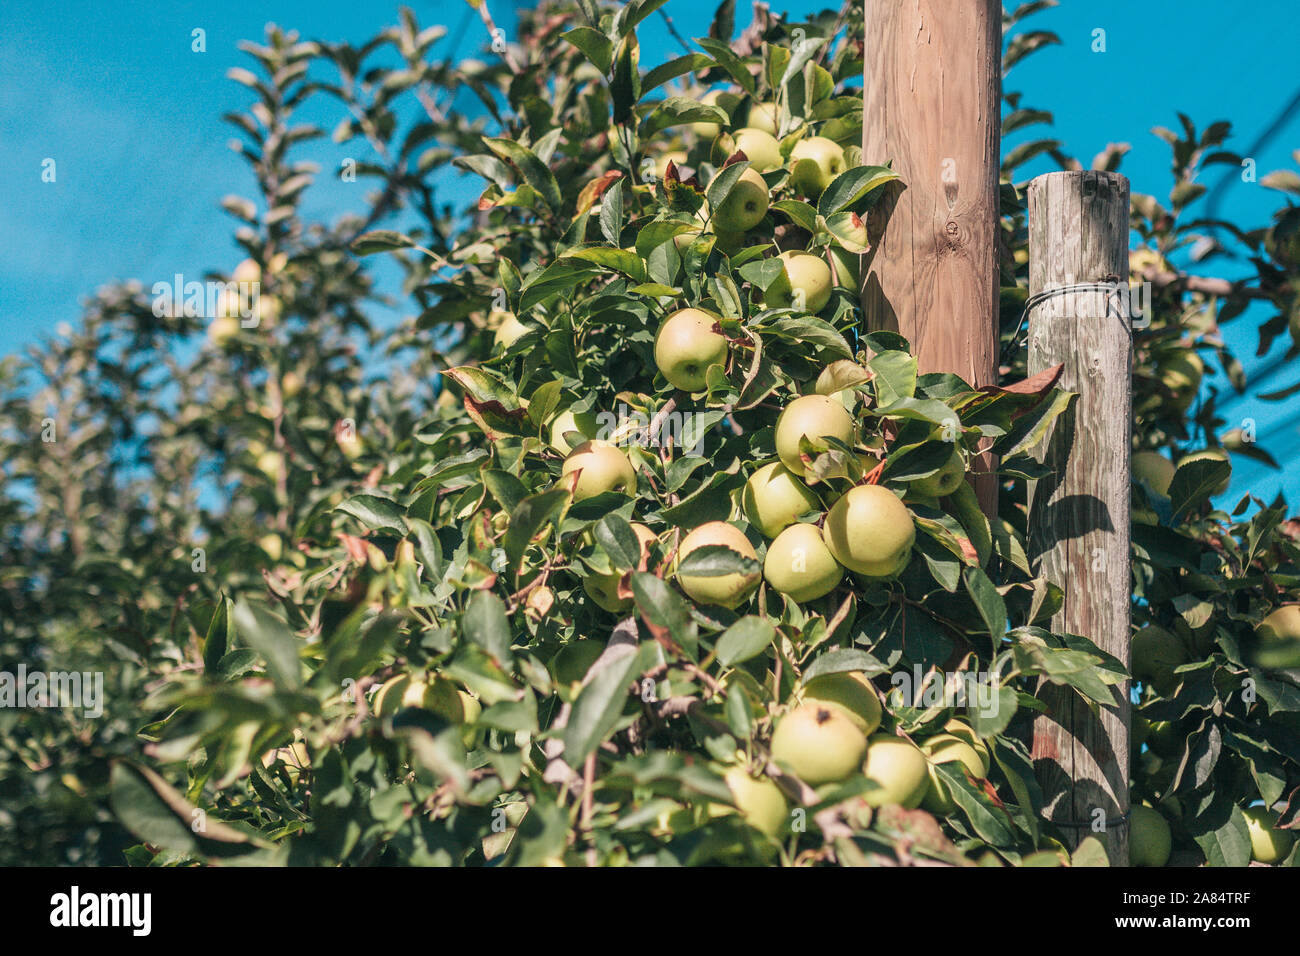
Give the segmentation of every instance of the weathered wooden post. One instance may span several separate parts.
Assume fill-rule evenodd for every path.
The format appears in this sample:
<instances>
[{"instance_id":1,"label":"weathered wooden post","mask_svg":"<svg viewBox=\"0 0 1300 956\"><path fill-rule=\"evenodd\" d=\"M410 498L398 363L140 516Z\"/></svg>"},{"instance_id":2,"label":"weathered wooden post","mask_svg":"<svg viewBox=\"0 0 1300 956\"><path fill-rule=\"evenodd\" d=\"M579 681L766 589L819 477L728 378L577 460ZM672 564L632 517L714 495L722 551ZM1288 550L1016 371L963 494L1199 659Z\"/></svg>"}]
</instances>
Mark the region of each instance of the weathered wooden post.
<instances>
[{"instance_id":1,"label":"weathered wooden post","mask_svg":"<svg viewBox=\"0 0 1300 956\"><path fill-rule=\"evenodd\" d=\"M1040 175L1029 184L1029 373L1064 364L1059 386L1079 394L1071 410L1058 419L1053 435L1038 453L1055 474L1030 486L1030 557L1048 578L1065 589L1064 606L1052 621L1054 631L1084 635L1128 666L1130 637L1130 459L1132 346L1128 292L1129 185L1125 177L1114 172L1070 171ZM1128 790L1130 706L1127 683L1114 687L1114 703L1095 712L1073 689L1043 683L1038 696L1050 708L1034 723L1032 753L1051 819L1062 824L1075 843L1092 834L1104 840L1112 865L1128 865ZM1093 288L1058 291L1081 285Z\"/></svg>"},{"instance_id":2,"label":"weathered wooden post","mask_svg":"<svg viewBox=\"0 0 1300 956\"><path fill-rule=\"evenodd\" d=\"M864 0L865 41L863 150L867 163L891 161L905 185L882 200L868 225L872 248L863 262L861 296L868 328L898 331L910 341L922 372L953 372L977 387L997 383L998 250L1002 5L994 0ZM990 474L975 482L983 509L996 514L997 484ZM990 471L992 462L986 455L979 470Z\"/></svg>"}]
</instances>

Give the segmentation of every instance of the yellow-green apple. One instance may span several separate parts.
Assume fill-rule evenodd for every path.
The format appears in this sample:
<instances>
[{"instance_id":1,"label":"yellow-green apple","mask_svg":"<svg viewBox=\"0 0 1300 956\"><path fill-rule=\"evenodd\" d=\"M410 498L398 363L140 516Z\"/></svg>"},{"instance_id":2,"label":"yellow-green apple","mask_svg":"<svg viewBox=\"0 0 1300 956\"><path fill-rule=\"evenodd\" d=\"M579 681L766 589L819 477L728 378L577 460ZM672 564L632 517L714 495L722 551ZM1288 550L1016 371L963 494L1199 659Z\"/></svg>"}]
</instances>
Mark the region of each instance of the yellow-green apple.
<instances>
[{"instance_id":1,"label":"yellow-green apple","mask_svg":"<svg viewBox=\"0 0 1300 956\"><path fill-rule=\"evenodd\" d=\"M1284 860L1291 851L1295 838L1291 832L1277 828L1278 814L1272 810L1262 806L1253 806L1242 809L1246 820L1251 843L1251 856L1253 860L1266 864L1276 864Z\"/></svg>"},{"instance_id":2,"label":"yellow-green apple","mask_svg":"<svg viewBox=\"0 0 1300 956\"><path fill-rule=\"evenodd\" d=\"M207 336L212 345L223 350L233 341L240 331L240 321L237 317L229 315L219 315L210 321L207 330Z\"/></svg>"},{"instance_id":3,"label":"yellow-green apple","mask_svg":"<svg viewBox=\"0 0 1300 956\"><path fill-rule=\"evenodd\" d=\"M772 134L760 129L746 127L737 131L734 137L734 148L739 151L743 151L751 163L751 167L761 173L779 168L783 163L779 143Z\"/></svg>"},{"instance_id":4,"label":"yellow-green apple","mask_svg":"<svg viewBox=\"0 0 1300 956\"><path fill-rule=\"evenodd\" d=\"M990 765L990 755L987 747L971 727L963 721L957 718L952 718L944 724L944 731L948 734L954 736L970 745L980 757L986 770Z\"/></svg>"},{"instance_id":5,"label":"yellow-green apple","mask_svg":"<svg viewBox=\"0 0 1300 956\"><path fill-rule=\"evenodd\" d=\"M304 383L302 378L295 370L289 370L283 374L281 384L281 392L283 397L287 398L291 398L297 395L301 390Z\"/></svg>"},{"instance_id":6,"label":"yellow-green apple","mask_svg":"<svg viewBox=\"0 0 1300 956\"><path fill-rule=\"evenodd\" d=\"M987 751L982 755L967 741L953 734L940 734L926 740L922 747L928 759L929 788L923 803L926 809L942 815L951 814L955 809L950 787L935 768L940 763L959 762L976 779L983 779L988 773Z\"/></svg>"},{"instance_id":7,"label":"yellow-green apple","mask_svg":"<svg viewBox=\"0 0 1300 956\"><path fill-rule=\"evenodd\" d=\"M791 307L811 313L821 312L831 297L832 279L830 267L820 257L801 251L789 250L778 255L784 266L783 273L764 293L764 303L771 308L786 308Z\"/></svg>"},{"instance_id":8,"label":"yellow-green apple","mask_svg":"<svg viewBox=\"0 0 1300 956\"><path fill-rule=\"evenodd\" d=\"M882 714L881 705L877 695L867 679L862 674L854 672L841 672L818 676L806 682L799 692L799 700L803 703L815 703L841 708L861 733L868 738L879 726Z\"/></svg>"},{"instance_id":9,"label":"yellow-green apple","mask_svg":"<svg viewBox=\"0 0 1300 956\"><path fill-rule=\"evenodd\" d=\"M673 313L664 320L655 336L654 355L657 368L674 387L690 392L702 391L706 386L706 374L709 366L725 364L729 344L717 327L718 317L710 312L694 308L686 308Z\"/></svg>"},{"instance_id":10,"label":"yellow-green apple","mask_svg":"<svg viewBox=\"0 0 1300 956\"><path fill-rule=\"evenodd\" d=\"M766 102L751 104L746 122L747 127L765 132L775 137L777 133L777 107L775 103Z\"/></svg>"},{"instance_id":11,"label":"yellow-green apple","mask_svg":"<svg viewBox=\"0 0 1300 956\"><path fill-rule=\"evenodd\" d=\"M311 766L310 755L305 743L300 739L287 746L271 750L264 754L261 759L262 766L270 770L277 762L283 762L291 784L296 784L300 777L302 772Z\"/></svg>"},{"instance_id":12,"label":"yellow-green apple","mask_svg":"<svg viewBox=\"0 0 1300 956\"><path fill-rule=\"evenodd\" d=\"M683 150L668 150L658 156L655 162L654 169L657 179L661 181L666 178L668 164L670 160L679 170L679 177L681 167L687 163L687 153Z\"/></svg>"},{"instance_id":13,"label":"yellow-green apple","mask_svg":"<svg viewBox=\"0 0 1300 956\"><path fill-rule=\"evenodd\" d=\"M499 348L504 349L508 348L523 335L528 331L527 326L520 322L513 313L506 313L494 333L494 345Z\"/></svg>"},{"instance_id":14,"label":"yellow-green apple","mask_svg":"<svg viewBox=\"0 0 1300 956\"><path fill-rule=\"evenodd\" d=\"M591 667L604 651L604 645L598 641L586 639L579 639L570 642L563 646L551 661L552 675L557 684L568 686L582 681Z\"/></svg>"},{"instance_id":15,"label":"yellow-green apple","mask_svg":"<svg viewBox=\"0 0 1300 956\"><path fill-rule=\"evenodd\" d=\"M908 562L915 537L915 528L910 511L889 489L878 485L859 485L852 488L835 503L828 513L824 528L827 546L841 565L868 577L891 577L899 573Z\"/></svg>"},{"instance_id":16,"label":"yellow-green apple","mask_svg":"<svg viewBox=\"0 0 1300 956\"><path fill-rule=\"evenodd\" d=\"M860 769L868 741L840 707L812 703L800 705L783 717L777 725L771 744L771 755L780 766L787 768L806 784L813 786L845 779Z\"/></svg>"},{"instance_id":17,"label":"yellow-green apple","mask_svg":"<svg viewBox=\"0 0 1300 956\"><path fill-rule=\"evenodd\" d=\"M402 709L412 707L425 709L437 714L452 723L463 723L466 718L463 696L451 681L441 676L435 676L430 680L408 674L402 674L389 679L380 688L373 701L373 710L380 717L392 716Z\"/></svg>"},{"instance_id":18,"label":"yellow-green apple","mask_svg":"<svg viewBox=\"0 0 1300 956\"><path fill-rule=\"evenodd\" d=\"M682 574L678 571L677 580L686 594L699 603L716 605L733 609L748 599L760 580L758 572L748 574L737 572L718 575ZM725 521L712 521L701 525L689 533L681 543L678 556L679 563L696 550L707 545L721 545L757 562L757 555L752 545L741 530Z\"/></svg>"},{"instance_id":19,"label":"yellow-green apple","mask_svg":"<svg viewBox=\"0 0 1300 956\"><path fill-rule=\"evenodd\" d=\"M807 485L779 461L772 461L759 468L747 481L742 494L742 504L749 521L766 537L773 538L803 515L821 509L820 501Z\"/></svg>"},{"instance_id":20,"label":"yellow-green apple","mask_svg":"<svg viewBox=\"0 0 1300 956\"><path fill-rule=\"evenodd\" d=\"M783 831L788 819L789 809L786 799L774 782L767 778L757 779L751 777L742 767L731 767L724 775L724 779L742 818L750 825L770 838L775 838Z\"/></svg>"},{"instance_id":21,"label":"yellow-green apple","mask_svg":"<svg viewBox=\"0 0 1300 956\"><path fill-rule=\"evenodd\" d=\"M832 140L818 135L800 140L792 149L790 156L793 168L791 178L793 184L806 195L812 197L818 197L832 181L845 170L844 149Z\"/></svg>"},{"instance_id":22,"label":"yellow-green apple","mask_svg":"<svg viewBox=\"0 0 1300 956\"><path fill-rule=\"evenodd\" d=\"M965 465L959 449L954 447L950 456L935 474L912 481L909 486L909 493L926 498L938 498L953 494L962 483L965 473Z\"/></svg>"},{"instance_id":23,"label":"yellow-green apple","mask_svg":"<svg viewBox=\"0 0 1300 956\"><path fill-rule=\"evenodd\" d=\"M1167 694L1177 683L1175 668L1189 660L1183 641L1176 635L1154 625L1146 625L1134 635L1131 642L1131 672L1136 679L1149 684L1162 694Z\"/></svg>"},{"instance_id":24,"label":"yellow-green apple","mask_svg":"<svg viewBox=\"0 0 1300 956\"><path fill-rule=\"evenodd\" d=\"M1135 481L1144 482L1151 491L1159 495L1167 497L1169 487L1176 469L1172 461L1159 452L1151 450L1141 450L1133 453L1131 457L1132 476Z\"/></svg>"},{"instance_id":25,"label":"yellow-green apple","mask_svg":"<svg viewBox=\"0 0 1300 956\"><path fill-rule=\"evenodd\" d=\"M720 239L724 235L742 234L756 226L766 215L769 203L769 193L766 181L752 165L744 171L723 200L713 212L712 223Z\"/></svg>"},{"instance_id":26,"label":"yellow-green apple","mask_svg":"<svg viewBox=\"0 0 1300 956\"><path fill-rule=\"evenodd\" d=\"M1138 804L1131 807L1129 844L1131 865L1141 867L1162 867L1168 862L1172 844L1172 834L1168 823L1158 811L1145 805Z\"/></svg>"},{"instance_id":27,"label":"yellow-green apple","mask_svg":"<svg viewBox=\"0 0 1300 956\"><path fill-rule=\"evenodd\" d=\"M635 472L625 453L616 446L600 439L591 439L576 447L566 458L562 467L562 476L579 473L574 486L574 501L580 501L607 492L617 490L629 495L635 492L636 482Z\"/></svg>"},{"instance_id":28,"label":"yellow-green apple","mask_svg":"<svg viewBox=\"0 0 1300 956\"><path fill-rule=\"evenodd\" d=\"M576 432L586 439L597 438L599 431L598 415L591 412L575 414L571 408L561 412L553 418L549 428L549 442L552 448L562 455L567 455L574 449L564 436L568 433Z\"/></svg>"},{"instance_id":29,"label":"yellow-green apple","mask_svg":"<svg viewBox=\"0 0 1300 956\"><path fill-rule=\"evenodd\" d=\"M1229 454L1224 449L1215 447L1199 450L1185 455L1179 459L1178 468L1193 461L1220 461L1231 465ZM1224 493L1228 488L1231 478L1230 472L1213 490L1212 494L1216 495Z\"/></svg>"},{"instance_id":30,"label":"yellow-green apple","mask_svg":"<svg viewBox=\"0 0 1300 956\"><path fill-rule=\"evenodd\" d=\"M866 755L865 776L879 786L863 794L863 799L872 806L898 804L908 809L915 809L925 796L929 785L927 760L922 751L909 741L890 734L876 734L869 739Z\"/></svg>"},{"instance_id":31,"label":"yellow-green apple","mask_svg":"<svg viewBox=\"0 0 1300 956\"><path fill-rule=\"evenodd\" d=\"M283 552L283 547L282 540L278 534L269 534L260 538L258 542L259 546L268 556L274 562L280 560Z\"/></svg>"},{"instance_id":32,"label":"yellow-green apple","mask_svg":"<svg viewBox=\"0 0 1300 956\"><path fill-rule=\"evenodd\" d=\"M631 608L634 602L631 598L619 598L618 588L623 572L630 569L617 569L609 574L591 574L583 579L584 590L601 608L614 613L620 613ZM653 532L644 524L633 522L631 526L638 540L642 557L645 557L649 549L657 540Z\"/></svg>"},{"instance_id":33,"label":"yellow-green apple","mask_svg":"<svg viewBox=\"0 0 1300 956\"><path fill-rule=\"evenodd\" d=\"M834 559L824 542L821 529L812 524L796 523L785 528L768 547L764 562L764 576L770 585L796 602L810 601L823 596L833 590L843 577L844 570Z\"/></svg>"},{"instance_id":34,"label":"yellow-green apple","mask_svg":"<svg viewBox=\"0 0 1300 956\"><path fill-rule=\"evenodd\" d=\"M799 397L786 406L778 418L775 434L776 451L782 463L796 476L807 477L807 469L800 452L800 439L805 438L814 443L825 437L832 437L852 446L855 439L854 421L840 400L832 397L814 394Z\"/></svg>"},{"instance_id":35,"label":"yellow-green apple","mask_svg":"<svg viewBox=\"0 0 1300 956\"><path fill-rule=\"evenodd\" d=\"M1255 663L1265 668L1282 668L1293 667L1300 656L1300 605L1291 604L1282 606L1269 613L1257 627L1256 632L1259 643L1255 653Z\"/></svg>"},{"instance_id":36,"label":"yellow-green apple","mask_svg":"<svg viewBox=\"0 0 1300 956\"><path fill-rule=\"evenodd\" d=\"M232 274L232 280L241 283L260 283L262 276L262 271L260 266L254 259L243 259L236 267Z\"/></svg>"},{"instance_id":37,"label":"yellow-green apple","mask_svg":"<svg viewBox=\"0 0 1300 956\"><path fill-rule=\"evenodd\" d=\"M1175 407L1184 410L1189 407L1195 398L1201 383L1204 371L1204 363L1195 351L1189 349L1178 353L1159 364L1158 370L1162 384L1173 393Z\"/></svg>"}]
</instances>

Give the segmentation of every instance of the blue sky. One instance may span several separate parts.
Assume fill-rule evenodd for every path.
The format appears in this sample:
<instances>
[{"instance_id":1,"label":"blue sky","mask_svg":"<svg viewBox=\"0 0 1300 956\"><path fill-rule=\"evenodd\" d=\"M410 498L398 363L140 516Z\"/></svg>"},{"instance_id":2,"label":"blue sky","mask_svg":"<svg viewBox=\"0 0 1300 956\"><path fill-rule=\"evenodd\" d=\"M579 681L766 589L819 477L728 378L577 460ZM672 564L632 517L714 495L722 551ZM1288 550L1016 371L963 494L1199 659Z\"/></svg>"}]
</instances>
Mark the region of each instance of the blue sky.
<instances>
[{"instance_id":1,"label":"blue sky","mask_svg":"<svg viewBox=\"0 0 1300 956\"><path fill-rule=\"evenodd\" d=\"M248 105L248 90L224 77L229 67L250 62L235 46L241 38L261 39L267 21L298 29L306 38L362 41L396 20L396 5L293 0L241 5L194 0L169 3L9 0L0 5L0 184L0 355L13 353L80 315L79 301L97 287L116 279L156 280L232 267L239 258L231 220L217 205L227 192L251 192L252 180L242 161L225 146L235 131L220 116ZM1176 110L1186 111L1200 128L1221 117L1234 123L1233 149L1243 152L1295 92L1294 52L1300 37L1291 0L1260 0L1242 8L1207 0L1064 0L1058 8L1033 17L1027 24L1060 34L1063 44L1036 55L1014 72L1010 86L1026 92L1025 104L1055 111L1055 127L1037 127L1031 135L1052 135L1085 161L1113 141L1133 146L1122 167L1135 191L1167 197L1169 148L1148 132L1153 125L1177 126ZM1277 363L1285 344L1256 360L1254 324L1247 316L1228 333L1251 378L1246 397L1229 405L1230 428L1253 416L1262 440L1281 461L1300 448L1300 397L1269 405L1252 397L1300 380L1297 363ZM1229 499L1249 490L1267 499L1283 488L1292 502L1300 500L1300 468L1274 472L1237 457ZM465 55L483 38L476 15L462 35L457 28L469 11L461 0L410 3L422 26L445 23ZM1220 213L1238 222L1263 225L1280 195L1238 180L1224 195ZM360 207L369 185L323 181L307 193L307 212L329 218ZM1300 146L1300 115L1255 157L1260 173L1294 165L1289 153ZM665 9L688 38L705 34L715 3L671 0ZM678 52L661 20L653 16L641 29L643 65L650 66ZM322 141L314 158L326 168L356 151ZM771 5L796 16L825 4L775 0ZM497 0L490 6L509 36L514 5ZM191 30L205 29L207 53L191 52ZM57 165L57 182L41 182L42 162L51 157ZM472 184L449 184L455 196L473 196ZM1106 52L1092 51L1097 29L1105 30ZM334 125L325 109L309 117ZM1048 171L1046 161L1022 173ZM739 3L742 27L749 4Z\"/></svg>"}]
</instances>

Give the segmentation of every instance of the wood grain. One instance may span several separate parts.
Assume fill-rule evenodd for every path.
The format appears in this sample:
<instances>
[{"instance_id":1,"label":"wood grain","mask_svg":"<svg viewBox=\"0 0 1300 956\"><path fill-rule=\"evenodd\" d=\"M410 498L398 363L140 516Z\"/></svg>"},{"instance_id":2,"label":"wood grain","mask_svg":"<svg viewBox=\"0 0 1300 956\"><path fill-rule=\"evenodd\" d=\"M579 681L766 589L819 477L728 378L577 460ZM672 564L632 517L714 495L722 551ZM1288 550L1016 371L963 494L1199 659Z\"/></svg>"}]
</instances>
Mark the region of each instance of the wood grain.
<instances>
[{"instance_id":1,"label":"wood grain","mask_svg":"<svg viewBox=\"0 0 1300 956\"><path fill-rule=\"evenodd\" d=\"M1059 386L1079 396L1036 455L1057 471L1030 487L1029 546L1031 563L1065 591L1064 605L1052 622L1052 631L1084 635L1128 666L1130 637L1130 456L1132 341L1126 297L1074 292L1055 296L1034 307L1029 319L1029 373L1065 363ZM1112 704L1095 711L1071 689L1043 683L1038 694L1050 710L1034 723L1032 752L1051 820L1078 823L1123 819L1128 810L1130 701L1128 683L1115 687ZM1111 172L1069 171L1039 176L1029 184L1030 295L1067 284L1117 280L1119 289L1128 289L1129 183L1124 176ZM1128 826L1122 823L1095 834L1091 827L1068 827L1073 843L1093 834L1104 840L1112 865L1128 864Z\"/></svg>"},{"instance_id":2,"label":"wood grain","mask_svg":"<svg viewBox=\"0 0 1300 956\"><path fill-rule=\"evenodd\" d=\"M860 293L868 329L898 331L910 341L922 372L952 372L976 387L996 383L998 270L996 253L1001 115L1001 5L990 0L865 0L864 149L865 163L891 163L902 179L878 205L867 223L872 249L864 258ZM996 514L997 485L990 474L975 483L986 514ZM990 473L993 460L983 455L978 469Z\"/></svg>"}]
</instances>

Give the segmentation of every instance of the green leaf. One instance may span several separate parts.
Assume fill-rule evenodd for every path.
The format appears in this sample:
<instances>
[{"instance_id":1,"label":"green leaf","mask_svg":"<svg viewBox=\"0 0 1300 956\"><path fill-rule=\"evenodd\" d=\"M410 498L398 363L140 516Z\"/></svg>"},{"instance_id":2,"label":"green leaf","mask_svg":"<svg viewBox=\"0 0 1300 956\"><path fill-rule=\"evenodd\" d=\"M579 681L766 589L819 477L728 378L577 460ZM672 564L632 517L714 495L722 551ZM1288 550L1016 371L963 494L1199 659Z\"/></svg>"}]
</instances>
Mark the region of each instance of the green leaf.
<instances>
[{"instance_id":1,"label":"green leaf","mask_svg":"<svg viewBox=\"0 0 1300 956\"><path fill-rule=\"evenodd\" d=\"M784 199L771 204L771 209L781 213L801 228L814 234L817 230L817 212L810 204L798 200Z\"/></svg>"},{"instance_id":2,"label":"green leaf","mask_svg":"<svg viewBox=\"0 0 1300 956\"><path fill-rule=\"evenodd\" d=\"M606 650L607 660L599 667L588 672L588 682L583 686L574 702L563 736L565 761L573 768L580 769L587 756L593 753L614 727L628 698L639 655L634 647L624 645Z\"/></svg>"},{"instance_id":3,"label":"green leaf","mask_svg":"<svg viewBox=\"0 0 1300 956\"><path fill-rule=\"evenodd\" d=\"M805 669L802 675L802 681L806 683L817 677L829 674L851 672L860 672L870 678L888 672L889 668L868 652L859 649L847 648L827 651L816 658L812 664Z\"/></svg>"},{"instance_id":4,"label":"green leaf","mask_svg":"<svg viewBox=\"0 0 1300 956\"><path fill-rule=\"evenodd\" d=\"M775 628L768 620L751 615L743 617L730 626L718 639L715 649L718 661L724 666L729 667L755 657L772 644L776 636Z\"/></svg>"},{"instance_id":5,"label":"green leaf","mask_svg":"<svg viewBox=\"0 0 1300 956\"><path fill-rule=\"evenodd\" d=\"M393 501L372 495L363 494L354 496L338 505L335 510L355 517L370 530L391 530L403 537L407 532L404 510Z\"/></svg>"},{"instance_id":6,"label":"green leaf","mask_svg":"<svg viewBox=\"0 0 1300 956\"><path fill-rule=\"evenodd\" d=\"M523 499L511 514L509 524L502 543L512 570L517 568L525 550L534 536L556 517L569 499L569 492L559 487Z\"/></svg>"},{"instance_id":7,"label":"green leaf","mask_svg":"<svg viewBox=\"0 0 1300 956\"><path fill-rule=\"evenodd\" d=\"M726 126L730 120L726 112L718 106L703 103L684 97L670 97L658 103L643 119L638 133L643 140L649 140L664 129L701 122L716 123Z\"/></svg>"},{"instance_id":8,"label":"green leaf","mask_svg":"<svg viewBox=\"0 0 1300 956\"><path fill-rule=\"evenodd\" d=\"M412 239L398 232L383 230L366 232L352 241L352 251L359 256L366 256L377 253L412 247L416 244Z\"/></svg>"},{"instance_id":9,"label":"green leaf","mask_svg":"<svg viewBox=\"0 0 1300 956\"><path fill-rule=\"evenodd\" d=\"M128 830L143 842L180 853L192 853L204 850L214 855L223 856L247 852L256 847L248 836L209 815L203 814L156 773L148 768L121 761L113 762L109 780L111 808ZM259 840L256 846L266 846Z\"/></svg>"},{"instance_id":10,"label":"green leaf","mask_svg":"<svg viewBox=\"0 0 1300 956\"><path fill-rule=\"evenodd\" d=\"M603 32L591 27L581 26L564 33L562 38L578 49L595 65L602 75L609 75L613 60L613 43Z\"/></svg>"},{"instance_id":11,"label":"green leaf","mask_svg":"<svg viewBox=\"0 0 1300 956\"><path fill-rule=\"evenodd\" d=\"M696 642L696 626L686 602L662 579L648 572L639 572L631 575L631 586L638 611L652 630L663 633L689 652L693 652Z\"/></svg>"},{"instance_id":12,"label":"green leaf","mask_svg":"<svg viewBox=\"0 0 1300 956\"><path fill-rule=\"evenodd\" d=\"M754 94L756 90L754 78L742 59L724 41L708 37L694 39L696 43L714 57L718 64L723 67L746 92Z\"/></svg>"},{"instance_id":13,"label":"green leaf","mask_svg":"<svg viewBox=\"0 0 1300 956\"><path fill-rule=\"evenodd\" d=\"M756 559L745 556L725 545L719 544L699 546L678 563L677 574L682 575L709 577L736 574L749 576L758 574L761 570L761 565Z\"/></svg>"},{"instance_id":14,"label":"green leaf","mask_svg":"<svg viewBox=\"0 0 1300 956\"><path fill-rule=\"evenodd\" d=\"M618 569L635 569L639 565L641 552L640 543L635 532L627 520L616 514L609 514L598 521L592 530L596 541L609 557L613 568Z\"/></svg>"},{"instance_id":15,"label":"green leaf","mask_svg":"<svg viewBox=\"0 0 1300 956\"><path fill-rule=\"evenodd\" d=\"M627 275L637 282L644 282L647 278L644 261L634 252L618 248L612 248L605 246L597 246L567 251L563 254L562 259L580 259Z\"/></svg>"},{"instance_id":16,"label":"green leaf","mask_svg":"<svg viewBox=\"0 0 1300 956\"><path fill-rule=\"evenodd\" d=\"M1207 864L1212 867L1243 867L1249 865L1251 854L1251 841L1246 819L1240 808L1233 805L1228 817L1216 826L1206 829L1201 817L1188 821L1188 828L1194 839L1205 855ZM1206 818L1212 816L1207 812Z\"/></svg>"},{"instance_id":17,"label":"green leaf","mask_svg":"<svg viewBox=\"0 0 1300 956\"><path fill-rule=\"evenodd\" d=\"M554 175L547 165L529 149L509 139L484 137L484 142L491 151L502 159L512 164L520 173L528 185L537 192L552 210L559 211L562 207L562 200L559 187Z\"/></svg>"},{"instance_id":18,"label":"green leaf","mask_svg":"<svg viewBox=\"0 0 1300 956\"><path fill-rule=\"evenodd\" d=\"M889 182L900 179L896 172L886 166L858 166L841 173L826 187L818 201L817 212L829 220L831 216L854 207L872 192Z\"/></svg>"},{"instance_id":19,"label":"green leaf","mask_svg":"<svg viewBox=\"0 0 1300 956\"><path fill-rule=\"evenodd\" d=\"M1007 630L1007 613L1004 600L989 577L980 567L966 567L963 574L968 592L974 601L986 628L992 636L994 652Z\"/></svg>"},{"instance_id":20,"label":"green leaf","mask_svg":"<svg viewBox=\"0 0 1300 956\"><path fill-rule=\"evenodd\" d=\"M642 82L642 97L666 82L682 75L711 67L715 64L713 58L701 53L691 53L674 59L655 68L645 75Z\"/></svg>"},{"instance_id":21,"label":"green leaf","mask_svg":"<svg viewBox=\"0 0 1300 956\"><path fill-rule=\"evenodd\" d=\"M1199 459L1186 462L1178 467L1170 483L1168 491L1173 510L1173 517L1175 521L1190 508L1210 498L1231 475L1231 466L1228 462L1209 459Z\"/></svg>"},{"instance_id":22,"label":"green leaf","mask_svg":"<svg viewBox=\"0 0 1300 956\"><path fill-rule=\"evenodd\" d=\"M264 605L250 603L245 597L235 603L233 615L237 631L242 641L260 654L267 664L268 672L278 686L295 691L301 684L301 663L299 655L299 641L285 621Z\"/></svg>"},{"instance_id":23,"label":"green leaf","mask_svg":"<svg viewBox=\"0 0 1300 956\"><path fill-rule=\"evenodd\" d=\"M491 656L501 666L508 667L512 660L512 639L511 630L504 603L500 597L488 591L478 591L470 598L462 619L462 626L467 637Z\"/></svg>"}]
</instances>

